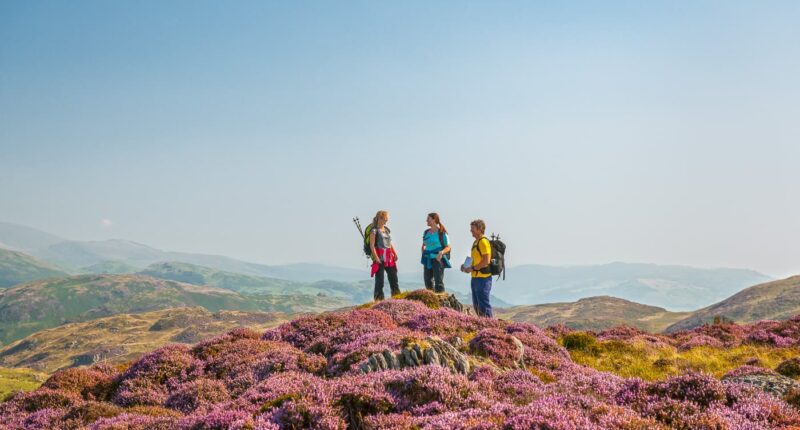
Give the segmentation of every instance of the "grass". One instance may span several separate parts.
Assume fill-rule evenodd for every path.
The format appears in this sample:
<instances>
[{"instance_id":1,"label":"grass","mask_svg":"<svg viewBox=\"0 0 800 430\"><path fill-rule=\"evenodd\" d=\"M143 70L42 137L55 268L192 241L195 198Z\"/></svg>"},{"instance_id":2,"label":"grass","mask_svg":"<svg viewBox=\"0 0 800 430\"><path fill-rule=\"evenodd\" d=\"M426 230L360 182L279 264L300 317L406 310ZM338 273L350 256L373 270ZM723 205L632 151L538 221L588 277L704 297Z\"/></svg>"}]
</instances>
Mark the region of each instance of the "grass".
<instances>
[{"instance_id":1,"label":"grass","mask_svg":"<svg viewBox=\"0 0 800 430\"><path fill-rule=\"evenodd\" d=\"M0 402L13 392L20 391L32 391L41 385L46 380L47 375L43 373L28 369L18 368L13 369L0 367Z\"/></svg>"},{"instance_id":2,"label":"grass","mask_svg":"<svg viewBox=\"0 0 800 430\"><path fill-rule=\"evenodd\" d=\"M658 380L692 371L701 371L719 378L726 373L743 365L749 360L756 358L762 367L774 369L784 360L800 355L800 348L778 348L762 346L746 345L730 348L697 347L686 351L679 351L672 346L655 347L641 343L630 343L612 340L610 341L598 341L589 348L572 348L569 352L575 362L598 370L611 372L623 377L636 377L646 380Z\"/></svg>"}]
</instances>

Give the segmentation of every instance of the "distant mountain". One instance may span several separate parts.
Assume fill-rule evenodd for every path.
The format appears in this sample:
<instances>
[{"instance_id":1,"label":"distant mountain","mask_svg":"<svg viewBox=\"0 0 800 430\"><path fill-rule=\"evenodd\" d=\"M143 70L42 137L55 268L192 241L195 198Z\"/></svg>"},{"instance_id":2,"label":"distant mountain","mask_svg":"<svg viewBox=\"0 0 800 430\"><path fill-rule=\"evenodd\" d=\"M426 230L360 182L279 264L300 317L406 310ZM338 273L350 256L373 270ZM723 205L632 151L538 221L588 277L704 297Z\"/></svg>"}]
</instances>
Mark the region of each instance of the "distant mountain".
<instances>
[{"instance_id":1,"label":"distant mountain","mask_svg":"<svg viewBox=\"0 0 800 430\"><path fill-rule=\"evenodd\" d=\"M5 288L22 283L34 280L68 275L67 273L52 265L34 258L21 252L0 249L0 288Z\"/></svg>"},{"instance_id":2,"label":"distant mountain","mask_svg":"<svg viewBox=\"0 0 800 430\"><path fill-rule=\"evenodd\" d=\"M505 281L499 281L493 291L500 298L516 305L575 301L581 298L607 295L645 304L683 311L697 309L723 299L746 287L770 280L767 276L751 270L737 269L703 269L680 266L668 266L648 264L612 263L607 265L561 267L534 265L510 267Z\"/></svg>"},{"instance_id":3,"label":"distant mountain","mask_svg":"<svg viewBox=\"0 0 800 430\"><path fill-rule=\"evenodd\" d=\"M133 314L122 314L94 319L90 321L67 324L57 327L40 331L0 349L0 366L13 367L26 367L50 373L60 368L92 364L100 361L114 364L127 362L137 358L145 352L169 343L191 343L220 334L239 326L246 326L255 330L265 330L291 318L291 314L258 312L224 311L213 313L201 307L184 307Z\"/></svg>"},{"instance_id":4,"label":"distant mountain","mask_svg":"<svg viewBox=\"0 0 800 430\"><path fill-rule=\"evenodd\" d=\"M691 315L669 326L666 331L670 332L691 329L713 321L716 316L724 317L739 323L750 323L762 320L784 320L796 315L800 314L800 276L795 276L785 279L756 285L743 290L720 302L692 313Z\"/></svg>"},{"instance_id":5,"label":"distant mountain","mask_svg":"<svg viewBox=\"0 0 800 430\"><path fill-rule=\"evenodd\" d=\"M575 302L517 306L498 310L497 317L518 322L528 322L543 327L558 324L562 324L577 330L600 330L616 326L627 325L651 332L661 332L669 325L688 316L690 312L671 312L659 307L644 305L626 300L607 296L601 296L581 299Z\"/></svg>"},{"instance_id":6,"label":"distant mountain","mask_svg":"<svg viewBox=\"0 0 800 430\"><path fill-rule=\"evenodd\" d=\"M153 264L138 272L139 274L198 285L207 285L235 291L275 294L303 294L302 288L307 284L279 279L239 274L181 262L163 262ZM312 291L316 293L320 291Z\"/></svg>"},{"instance_id":7,"label":"distant mountain","mask_svg":"<svg viewBox=\"0 0 800 430\"><path fill-rule=\"evenodd\" d=\"M33 255L58 265L75 269L106 264L111 261L140 269L155 263L168 262L181 262L245 275L266 277L299 282L312 282L322 280L331 280L345 282L351 282L363 280L369 277L367 270L360 270L305 263L269 266L261 264L246 262L223 256L164 251L139 243L118 239L101 241L62 241L31 251Z\"/></svg>"},{"instance_id":8,"label":"distant mountain","mask_svg":"<svg viewBox=\"0 0 800 430\"><path fill-rule=\"evenodd\" d=\"M37 331L70 322L79 322L121 313L136 313L168 308L188 306L201 306L213 312L227 310L301 312L315 312L348 306L349 301L334 297L299 295L286 296L264 295L246 295L215 287L201 286L158 279L141 275L82 275L31 282L0 291L0 342L6 343L21 338Z\"/></svg>"},{"instance_id":9,"label":"distant mountain","mask_svg":"<svg viewBox=\"0 0 800 430\"><path fill-rule=\"evenodd\" d=\"M118 261L104 261L85 267L83 267L78 270L80 273L99 274L131 274L140 270L140 268Z\"/></svg>"},{"instance_id":10,"label":"distant mountain","mask_svg":"<svg viewBox=\"0 0 800 430\"><path fill-rule=\"evenodd\" d=\"M41 231L30 227L4 222L0 222L0 248L15 250L25 252L30 252L34 250L45 248L53 244L64 241L64 239L52 234Z\"/></svg>"}]
</instances>

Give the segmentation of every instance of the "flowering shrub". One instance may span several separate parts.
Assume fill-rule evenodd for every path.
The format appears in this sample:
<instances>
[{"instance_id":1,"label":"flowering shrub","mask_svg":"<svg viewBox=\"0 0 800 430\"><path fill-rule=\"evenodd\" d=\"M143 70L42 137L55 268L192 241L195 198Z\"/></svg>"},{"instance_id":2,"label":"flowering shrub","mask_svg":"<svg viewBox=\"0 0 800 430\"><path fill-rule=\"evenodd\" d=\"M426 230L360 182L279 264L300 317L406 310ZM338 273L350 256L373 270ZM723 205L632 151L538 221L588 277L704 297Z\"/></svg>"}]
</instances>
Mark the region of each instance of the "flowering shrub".
<instances>
[{"instance_id":1,"label":"flowering shrub","mask_svg":"<svg viewBox=\"0 0 800 430\"><path fill-rule=\"evenodd\" d=\"M792 378L798 378L800 375L800 358L794 357L780 363L776 368L775 371L780 374Z\"/></svg>"},{"instance_id":2,"label":"flowering shrub","mask_svg":"<svg viewBox=\"0 0 800 430\"><path fill-rule=\"evenodd\" d=\"M697 334L697 335L685 337L683 341L679 343L678 348L679 351L686 351L696 347L700 347L702 346L715 348L719 348L723 347L723 343L716 338L703 334Z\"/></svg>"},{"instance_id":3,"label":"flowering shrub","mask_svg":"<svg viewBox=\"0 0 800 430\"><path fill-rule=\"evenodd\" d=\"M446 337L464 334L478 331L484 328L501 328L507 324L497 320L478 317L461 313L448 308L441 309L424 313L417 316L408 321L404 326L428 334Z\"/></svg>"},{"instance_id":4,"label":"flowering shrub","mask_svg":"<svg viewBox=\"0 0 800 430\"><path fill-rule=\"evenodd\" d=\"M651 335L629 327L612 328L595 335L558 326L542 330L534 325L474 317L446 308L432 310L421 302L394 298L362 309L303 317L262 333L242 328L188 347L174 344L152 351L122 370L104 365L59 371L33 392L16 394L0 405L0 429L162 430L217 429L265 430L290 429L444 429L653 430L668 429L747 430L800 428L800 391L793 387L774 395L747 381L783 379L767 368L776 366L779 373L800 377L800 359L794 358L800 335L800 317L782 322L769 321L749 325L715 324L671 335ZM730 363L711 360L716 377L725 374L725 384L709 374L686 371L686 358L730 349ZM636 379L597 370L602 364L619 375L646 366L664 365L661 378ZM392 366L370 366L374 362L391 362ZM591 358L593 367L578 364ZM415 296L433 298L426 291Z\"/></svg>"},{"instance_id":5,"label":"flowering shrub","mask_svg":"<svg viewBox=\"0 0 800 430\"><path fill-rule=\"evenodd\" d=\"M395 323L399 325L406 325L410 320L418 315L429 312L431 310L421 302L408 300L396 300L392 299L379 302L372 306L372 309L383 312L390 316Z\"/></svg>"},{"instance_id":6,"label":"flowering shrub","mask_svg":"<svg viewBox=\"0 0 800 430\"><path fill-rule=\"evenodd\" d=\"M518 367L522 365L524 354L524 347L519 340L502 330L498 329L486 329L479 332L470 342L470 351L474 354L489 358L498 365L504 367Z\"/></svg>"}]
</instances>

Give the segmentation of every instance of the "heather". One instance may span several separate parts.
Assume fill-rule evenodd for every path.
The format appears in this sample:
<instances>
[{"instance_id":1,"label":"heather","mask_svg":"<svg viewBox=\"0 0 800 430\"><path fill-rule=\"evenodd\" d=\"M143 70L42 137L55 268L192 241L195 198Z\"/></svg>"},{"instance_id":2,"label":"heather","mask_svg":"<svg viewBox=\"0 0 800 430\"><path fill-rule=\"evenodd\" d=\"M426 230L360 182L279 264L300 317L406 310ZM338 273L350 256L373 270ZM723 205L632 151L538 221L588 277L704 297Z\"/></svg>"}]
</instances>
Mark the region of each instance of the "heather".
<instances>
[{"instance_id":1,"label":"heather","mask_svg":"<svg viewBox=\"0 0 800 430\"><path fill-rule=\"evenodd\" d=\"M35 391L16 394L0 405L0 429L305 429L546 429L550 430L617 429L629 430L672 429L743 430L793 428L800 426L796 385L798 321L761 323L747 326L704 327L671 335L655 335L625 326L598 332L577 332L561 327L541 328L528 324L481 318L450 308L450 298L423 291L351 310L304 316L264 332L240 328L193 345L166 345L121 368L100 365L59 371ZM780 393L763 387L782 387Z\"/></svg>"}]
</instances>

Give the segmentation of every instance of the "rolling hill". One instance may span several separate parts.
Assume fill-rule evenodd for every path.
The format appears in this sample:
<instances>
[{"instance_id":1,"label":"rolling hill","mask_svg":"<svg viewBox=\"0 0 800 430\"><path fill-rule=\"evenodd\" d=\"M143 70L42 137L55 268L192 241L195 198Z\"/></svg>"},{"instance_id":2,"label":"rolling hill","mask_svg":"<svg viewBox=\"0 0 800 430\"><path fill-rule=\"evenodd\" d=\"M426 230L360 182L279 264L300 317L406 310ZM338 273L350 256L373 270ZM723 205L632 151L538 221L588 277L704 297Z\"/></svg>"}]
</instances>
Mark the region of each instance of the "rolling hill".
<instances>
[{"instance_id":1,"label":"rolling hill","mask_svg":"<svg viewBox=\"0 0 800 430\"><path fill-rule=\"evenodd\" d=\"M199 285L207 285L240 292L254 292L274 294L297 294L305 284L279 279L246 275L180 262L164 262L152 264L137 273L161 279L171 280ZM320 291L312 291L316 293Z\"/></svg>"},{"instance_id":2,"label":"rolling hill","mask_svg":"<svg viewBox=\"0 0 800 430\"><path fill-rule=\"evenodd\" d=\"M80 273L93 274L132 274L140 270L140 268L119 261L107 260L89 266L83 267L78 270Z\"/></svg>"},{"instance_id":3,"label":"rolling hill","mask_svg":"<svg viewBox=\"0 0 800 430\"><path fill-rule=\"evenodd\" d=\"M492 292L502 299L516 305L575 301L583 297L613 296L639 303L662 307L675 311L688 311L707 306L731 295L746 287L771 280L767 276L751 270L733 269L703 269L679 266L667 266L648 264L611 263L606 265L562 267L531 265L509 267L507 279L498 283Z\"/></svg>"},{"instance_id":4,"label":"rolling hill","mask_svg":"<svg viewBox=\"0 0 800 430\"><path fill-rule=\"evenodd\" d=\"M67 273L48 263L36 259L21 252L0 249L0 288L5 288L22 283L35 280L53 277L66 276Z\"/></svg>"},{"instance_id":5,"label":"rolling hill","mask_svg":"<svg viewBox=\"0 0 800 430\"><path fill-rule=\"evenodd\" d=\"M45 248L56 243L64 241L65 239L30 227L4 222L0 222L0 248L28 252L39 249Z\"/></svg>"},{"instance_id":6,"label":"rolling hill","mask_svg":"<svg viewBox=\"0 0 800 430\"><path fill-rule=\"evenodd\" d=\"M542 327L558 324L563 324L571 328L579 330L600 330L621 325L629 325L645 331L654 332L661 332L668 326L686 317L690 312L671 312L662 308L641 304L618 298L606 296L582 298L575 302L517 306L498 310L497 317L514 321L532 323Z\"/></svg>"},{"instance_id":7,"label":"rolling hill","mask_svg":"<svg viewBox=\"0 0 800 430\"><path fill-rule=\"evenodd\" d=\"M257 312L225 311L214 313L200 307L184 307L133 314L120 314L84 322L67 324L38 332L0 349L0 367L26 367L40 371L51 373L60 368L92 364L97 362L122 363L138 358L142 353L169 343L195 343L202 339L215 336L239 326L245 326L259 330L274 326L290 318L290 314Z\"/></svg>"},{"instance_id":8,"label":"rolling hill","mask_svg":"<svg viewBox=\"0 0 800 430\"><path fill-rule=\"evenodd\" d=\"M142 270L152 264L164 262L175 262L186 263L244 275L276 278L299 282L310 282L324 280L347 282L362 280L368 277L366 270L348 269L308 263L270 266L261 264L246 262L223 256L164 251L139 243L118 239L99 241L65 241L52 244L46 247L30 251L34 256L61 266L76 269L101 265L110 261Z\"/></svg>"},{"instance_id":9,"label":"rolling hill","mask_svg":"<svg viewBox=\"0 0 800 430\"><path fill-rule=\"evenodd\" d=\"M303 312L314 312L347 306L349 302L333 297L300 295L288 296L260 295L244 295L228 290L206 286L199 286L140 275L79 275L31 282L0 291L0 341L7 343L38 331L70 322L79 322L116 314L142 312L184 306L201 306L213 312L224 310Z\"/></svg>"},{"instance_id":10,"label":"rolling hill","mask_svg":"<svg viewBox=\"0 0 800 430\"><path fill-rule=\"evenodd\" d=\"M764 283L747 288L720 302L694 312L686 318L676 322L667 328L667 332L672 332L691 329L713 321L716 316L724 317L739 323L749 323L761 320L784 320L800 313L800 276L794 276L786 279Z\"/></svg>"}]
</instances>

